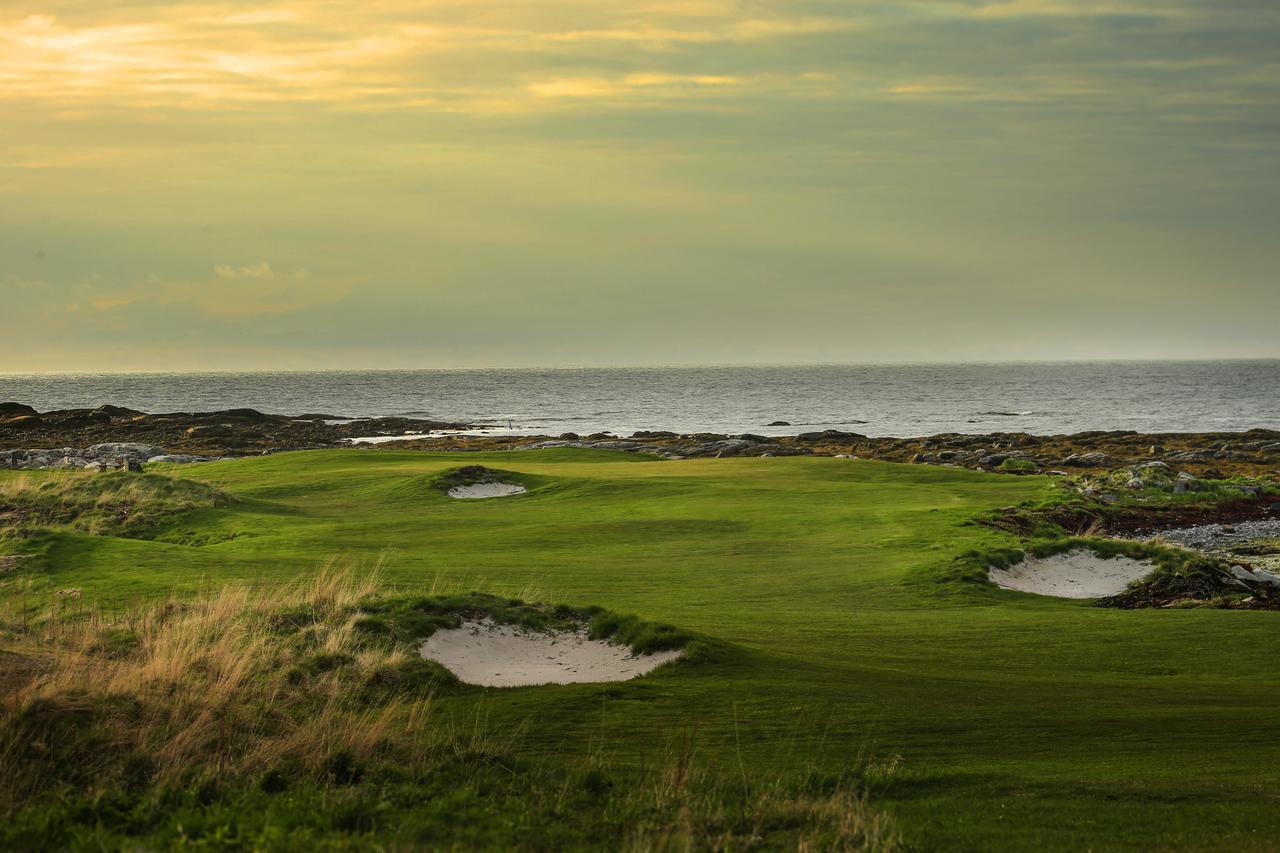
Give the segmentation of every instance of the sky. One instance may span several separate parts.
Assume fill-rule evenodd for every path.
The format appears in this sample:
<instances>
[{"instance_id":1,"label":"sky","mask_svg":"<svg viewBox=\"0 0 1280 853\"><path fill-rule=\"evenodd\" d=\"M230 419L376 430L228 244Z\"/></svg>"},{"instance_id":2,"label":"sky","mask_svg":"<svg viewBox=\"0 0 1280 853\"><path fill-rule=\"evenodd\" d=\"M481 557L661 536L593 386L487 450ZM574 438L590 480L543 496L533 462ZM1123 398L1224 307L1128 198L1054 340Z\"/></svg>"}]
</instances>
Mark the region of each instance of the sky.
<instances>
[{"instance_id":1,"label":"sky","mask_svg":"<svg viewBox=\"0 0 1280 853\"><path fill-rule=\"evenodd\" d=\"M1257 357L1280 357L1280 4L1273 0L312 0L172 3L155 0L6 1L0 5L0 371L283 369Z\"/></svg>"}]
</instances>

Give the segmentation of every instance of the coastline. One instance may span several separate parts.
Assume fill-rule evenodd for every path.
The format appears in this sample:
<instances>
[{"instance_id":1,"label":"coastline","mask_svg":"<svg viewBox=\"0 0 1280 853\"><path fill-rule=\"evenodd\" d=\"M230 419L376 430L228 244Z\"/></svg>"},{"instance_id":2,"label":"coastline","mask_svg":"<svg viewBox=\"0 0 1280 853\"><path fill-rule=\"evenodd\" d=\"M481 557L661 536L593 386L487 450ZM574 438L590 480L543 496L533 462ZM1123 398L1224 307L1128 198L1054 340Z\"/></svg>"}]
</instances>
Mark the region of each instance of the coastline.
<instances>
[{"instance_id":1,"label":"coastline","mask_svg":"<svg viewBox=\"0 0 1280 853\"><path fill-rule=\"evenodd\" d=\"M559 447L602 449L653 454L666 459L726 457L833 456L922 464L936 464L1015 474L1058 472L1079 474L1159 462L1198 478L1219 479L1237 476L1273 476L1280 473L1280 430L1254 429L1238 432L1187 432L1153 433L1097 430L1061 435L1037 435L1025 432L947 433L915 437L873 437L850 431L830 429L779 436L643 430L624 437L608 433L503 435L477 434L476 424L401 417L349 420L326 414L281 415L242 408L215 412L151 414L115 406L40 412L22 403L0 403L0 452L24 452L86 449L105 444L134 443L172 455L200 458L232 458L287 451L347 447L454 452L545 449ZM11 454L0 467L21 467Z\"/></svg>"}]
</instances>

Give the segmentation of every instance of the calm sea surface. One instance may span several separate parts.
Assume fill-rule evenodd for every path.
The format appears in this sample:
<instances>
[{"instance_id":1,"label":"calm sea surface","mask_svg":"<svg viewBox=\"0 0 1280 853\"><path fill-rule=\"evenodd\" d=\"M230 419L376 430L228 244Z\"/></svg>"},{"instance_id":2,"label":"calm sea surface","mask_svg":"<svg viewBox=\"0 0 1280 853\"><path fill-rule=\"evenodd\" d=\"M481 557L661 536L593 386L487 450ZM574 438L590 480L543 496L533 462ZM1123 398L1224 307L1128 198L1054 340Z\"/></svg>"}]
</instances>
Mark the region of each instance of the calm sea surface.
<instances>
[{"instance_id":1,"label":"calm sea surface","mask_svg":"<svg viewBox=\"0 0 1280 853\"><path fill-rule=\"evenodd\" d=\"M1231 431L1257 427L1280 428L1280 360L1258 361L1062 363L672 368L372 371L270 373L0 375L0 399L23 402L42 410L116 404L150 412L211 410L244 407L285 414L324 413L340 416L404 415L491 423L494 432L547 433L611 431L622 436L639 429L775 434L835 428L875 435L913 436L945 432L1023 431L1046 434L1094 429L1153 431ZM767 426L774 421L788 421L790 426Z\"/></svg>"}]
</instances>

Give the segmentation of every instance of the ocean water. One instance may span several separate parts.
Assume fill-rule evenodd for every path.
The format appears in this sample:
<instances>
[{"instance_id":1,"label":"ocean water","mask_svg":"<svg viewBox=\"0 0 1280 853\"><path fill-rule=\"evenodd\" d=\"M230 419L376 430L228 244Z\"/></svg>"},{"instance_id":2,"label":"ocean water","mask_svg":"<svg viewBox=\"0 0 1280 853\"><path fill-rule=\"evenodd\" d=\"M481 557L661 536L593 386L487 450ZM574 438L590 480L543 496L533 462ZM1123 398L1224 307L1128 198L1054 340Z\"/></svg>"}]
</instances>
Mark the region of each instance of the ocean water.
<instances>
[{"instance_id":1,"label":"ocean water","mask_svg":"<svg viewBox=\"0 0 1280 853\"><path fill-rule=\"evenodd\" d=\"M1095 429L1148 431L1237 431L1257 427L1280 428L1280 360L1215 361L657 368L202 373L198 374L72 374L0 375L0 399L23 402L42 410L115 404L150 412L199 411L244 407L285 414L322 413L344 417L399 415L487 423L490 433L544 434L610 432L623 436L640 429L775 434L838 428L876 436L914 436L948 432L1022 431L1046 435Z\"/></svg>"}]
</instances>

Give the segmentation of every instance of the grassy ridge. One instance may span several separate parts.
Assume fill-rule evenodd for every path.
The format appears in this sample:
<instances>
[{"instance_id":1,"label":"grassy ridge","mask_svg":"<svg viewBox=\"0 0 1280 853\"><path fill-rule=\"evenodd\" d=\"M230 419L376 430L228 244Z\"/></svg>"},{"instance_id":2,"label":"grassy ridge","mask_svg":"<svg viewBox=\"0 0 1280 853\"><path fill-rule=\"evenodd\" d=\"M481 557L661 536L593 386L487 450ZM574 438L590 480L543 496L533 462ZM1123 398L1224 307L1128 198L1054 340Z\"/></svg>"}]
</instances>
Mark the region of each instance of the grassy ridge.
<instances>
[{"instance_id":1,"label":"grassy ridge","mask_svg":"<svg viewBox=\"0 0 1280 853\"><path fill-rule=\"evenodd\" d=\"M1048 478L999 476L937 467L805 458L648 461L635 455L566 451L478 454L352 451L287 454L176 471L237 498L231 506L193 510L146 541L62 532L12 580L40 591L78 585L88 600L117 608L139 599L244 580L267 587L312 574L333 554L382 568L387 589L407 592L429 583L532 600L593 604L710 636L729 644L710 666L662 672L632 683L510 690L437 697L433 713L457 726L479 714L500 731L523 731L522 754L549 767L576 767L603 754L611 773L638 771L671 742L688 738L710 762L751 778L840 778L870 739L879 755L902 757L893 781L877 795L909 843L929 849L1269 848L1280 833L1273 775L1280 747L1273 735L1280 695L1274 664L1280 643L1271 614L1227 611L1119 611L1019 594L980 584L939 584L938 575L965 551L1017 546L1015 538L966 522L1006 506L1049 500L1055 485ZM477 463L527 476L531 491L512 499L455 502L430 485L442 472Z\"/></svg>"}]
</instances>

